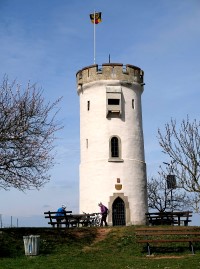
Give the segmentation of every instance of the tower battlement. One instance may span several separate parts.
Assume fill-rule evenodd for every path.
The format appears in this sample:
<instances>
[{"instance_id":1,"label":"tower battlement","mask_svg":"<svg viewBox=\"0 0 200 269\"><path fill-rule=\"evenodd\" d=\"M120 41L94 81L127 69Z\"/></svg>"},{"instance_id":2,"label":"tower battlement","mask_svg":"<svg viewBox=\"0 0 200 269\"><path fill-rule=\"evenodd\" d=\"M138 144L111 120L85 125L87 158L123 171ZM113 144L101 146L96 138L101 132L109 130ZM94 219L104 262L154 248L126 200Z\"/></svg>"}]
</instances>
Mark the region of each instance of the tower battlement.
<instances>
[{"instance_id":1,"label":"tower battlement","mask_svg":"<svg viewBox=\"0 0 200 269\"><path fill-rule=\"evenodd\" d=\"M116 80L125 81L129 83L138 83L143 84L143 80L144 72L139 67L128 64L124 65L120 63L104 63L106 64L98 65L92 65L84 68L80 70L76 73L77 85L77 87L90 82L102 80Z\"/></svg>"}]
</instances>

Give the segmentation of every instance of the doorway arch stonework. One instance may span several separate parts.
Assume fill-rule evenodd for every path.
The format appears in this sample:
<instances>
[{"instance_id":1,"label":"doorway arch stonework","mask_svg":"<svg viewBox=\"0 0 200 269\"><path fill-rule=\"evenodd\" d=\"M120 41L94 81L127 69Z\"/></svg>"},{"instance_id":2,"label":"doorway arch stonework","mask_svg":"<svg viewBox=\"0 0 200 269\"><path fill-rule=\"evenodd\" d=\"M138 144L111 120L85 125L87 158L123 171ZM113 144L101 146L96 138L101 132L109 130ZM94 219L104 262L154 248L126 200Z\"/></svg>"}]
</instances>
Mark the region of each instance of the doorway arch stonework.
<instances>
[{"instance_id":1,"label":"doorway arch stonework","mask_svg":"<svg viewBox=\"0 0 200 269\"><path fill-rule=\"evenodd\" d=\"M112 210L112 206L114 202L118 197L122 199L124 203L125 207L125 215L126 221L125 219L126 226L127 226L131 225L130 216L130 209L128 200L128 196L125 196L124 193L113 193L113 196L110 196L108 204L109 209L108 220L108 225L111 225L112 227L113 223L112 217L113 213Z\"/></svg>"}]
</instances>

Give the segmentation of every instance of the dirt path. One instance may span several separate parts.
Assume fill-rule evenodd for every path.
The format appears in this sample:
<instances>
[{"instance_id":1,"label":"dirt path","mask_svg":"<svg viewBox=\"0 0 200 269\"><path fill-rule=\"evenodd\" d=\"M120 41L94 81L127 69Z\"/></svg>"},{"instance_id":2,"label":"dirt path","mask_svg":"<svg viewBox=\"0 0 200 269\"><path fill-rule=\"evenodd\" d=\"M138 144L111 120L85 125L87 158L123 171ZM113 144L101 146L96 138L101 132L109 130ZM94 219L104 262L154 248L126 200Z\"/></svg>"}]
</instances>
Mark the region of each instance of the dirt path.
<instances>
[{"instance_id":1,"label":"dirt path","mask_svg":"<svg viewBox=\"0 0 200 269\"><path fill-rule=\"evenodd\" d=\"M99 242L100 241L104 240L109 232L110 232L111 229L109 228L99 228L98 231L96 238L93 243L92 245L93 245Z\"/></svg>"},{"instance_id":2,"label":"dirt path","mask_svg":"<svg viewBox=\"0 0 200 269\"><path fill-rule=\"evenodd\" d=\"M98 228L97 231L97 235L95 239L91 245L89 246L85 246L83 249L83 251L90 251L90 249L93 249L94 251L95 245L96 244L101 241L105 239L107 235L110 231L112 229L108 228Z\"/></svg>"}]
</instances>

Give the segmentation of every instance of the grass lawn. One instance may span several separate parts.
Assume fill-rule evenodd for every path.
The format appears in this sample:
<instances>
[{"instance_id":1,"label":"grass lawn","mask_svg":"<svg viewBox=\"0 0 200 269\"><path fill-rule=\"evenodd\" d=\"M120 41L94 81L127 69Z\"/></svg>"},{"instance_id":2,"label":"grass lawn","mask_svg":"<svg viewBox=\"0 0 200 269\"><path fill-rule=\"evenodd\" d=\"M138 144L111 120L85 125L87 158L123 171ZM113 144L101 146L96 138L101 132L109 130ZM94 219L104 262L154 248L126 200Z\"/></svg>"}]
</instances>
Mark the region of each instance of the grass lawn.
<instances>
[{"instance_id":1,"label":"grass lawn","mask_svg":"<svg viewBox=\"0 0 200 269\"><path fill-rule=\"evenodd\" d=\"M195 243L195 255L192 256L187 243L182 243L165 246L160 246L153 249L153 254L149 257L146 256L146 251L145 246L138 245L135 240L134 226L130 227L87 228L73 228L60 230L49 228L18 228L2 229L3 233L0 237L0 269L52 269L102 269L139 269L145 268L152 269L159 268L168 269L189 268L200 269L200 245ZM40 245L40 251L38 256L24 256L23 235L36 235L40 235L41 240Z\"/></svg>"}]
</instances>

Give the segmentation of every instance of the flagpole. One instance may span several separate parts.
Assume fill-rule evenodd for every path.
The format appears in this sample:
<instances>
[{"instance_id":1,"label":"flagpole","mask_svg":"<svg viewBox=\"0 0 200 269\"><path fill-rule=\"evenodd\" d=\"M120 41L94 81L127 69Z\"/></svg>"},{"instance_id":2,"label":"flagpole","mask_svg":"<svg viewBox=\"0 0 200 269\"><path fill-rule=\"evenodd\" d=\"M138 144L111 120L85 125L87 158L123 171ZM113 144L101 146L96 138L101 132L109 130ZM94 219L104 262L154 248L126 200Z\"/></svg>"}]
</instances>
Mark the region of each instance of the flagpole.
<instances>
[{"instance_id":1,"label":"flagpole","mask_svg":"<svg viewBox=\"0 0 200 269\"><path fill-rule=\"evenodd\" d=\"M94 12L94 63L95 65L96 51L96 32L95 34L96 29L95 24L96 26L95 19L95 9Z\"/></svg>"}]
</instances>

